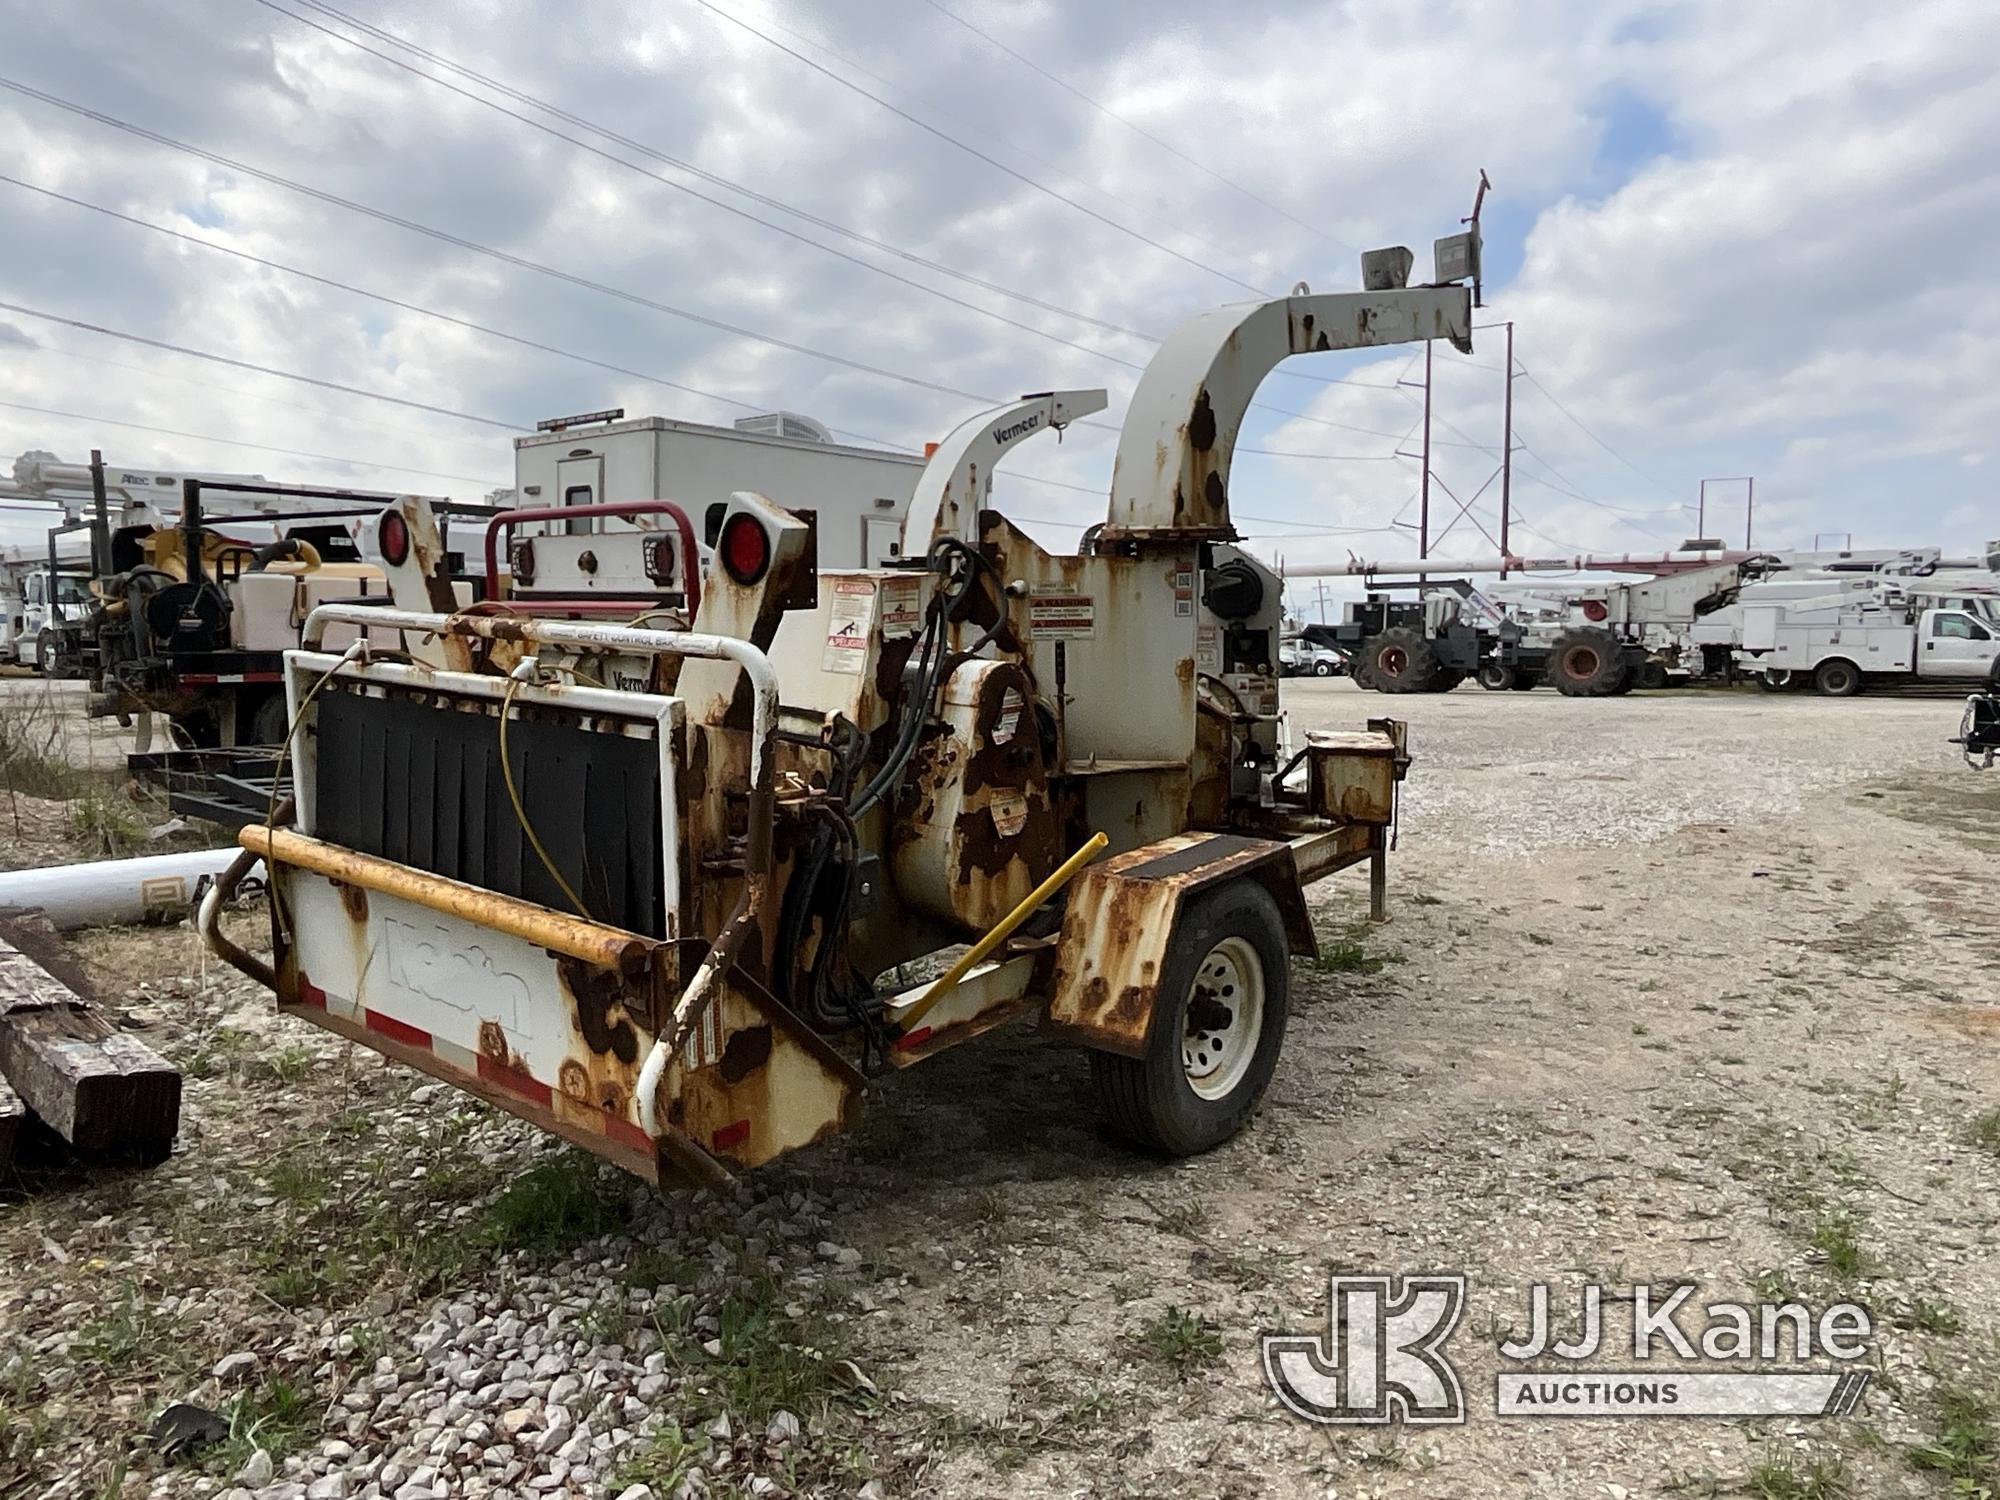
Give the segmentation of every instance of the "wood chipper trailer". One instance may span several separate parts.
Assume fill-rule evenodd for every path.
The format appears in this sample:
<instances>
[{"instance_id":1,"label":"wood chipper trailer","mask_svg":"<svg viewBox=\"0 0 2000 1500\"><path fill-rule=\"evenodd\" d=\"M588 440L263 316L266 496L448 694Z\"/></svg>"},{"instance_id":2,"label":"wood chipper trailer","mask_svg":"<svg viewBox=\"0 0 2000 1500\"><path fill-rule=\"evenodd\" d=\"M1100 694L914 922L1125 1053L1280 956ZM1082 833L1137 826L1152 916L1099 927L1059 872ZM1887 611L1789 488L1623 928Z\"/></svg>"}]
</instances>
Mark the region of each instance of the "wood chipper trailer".
<instances>
[{"instance_id":1,"label":"wood chipper trailer","mask_svg":"<svg viewBox=\"0 0 2000 1500\"><path fill-rule=\"evenodd\" d=\"M1241 1128L1273 1072L1286 1023L1289 956L1316 952L1302 886L1339 868L1367 862L1377 914L1404 750L1401 725L1386 720L1280 751L1280 580L1235 544L1227 491L1240 421L1262 377L1289 355L1445 337L1470 349L1470 295L1458 285L1409 288L1404 267L1382 289L1222 308L1191 320L1167 339L1140 381L1121 432L1108 515L1079 556L1048 553L987 504L993 464L1020 442L1104 406L1102 391L1034 396L961 425L933 454L913 500L899 566L815 571L808 523L750 492L733 496L691 610L619 624L480 610L365 610L366 625L401 629L405 651L320 645L365 612L338 603L316 609L286 666L296 810L242 830L243 855L203 905L199 926L213 951L276 991L280 1008L469 1090L648 1178L716 1180L853 1125L870 1074L917 1063L1015 1017L1091 1049L1110 1122L1135 1141L1176 1154L1211 1148ZM237 875L261 856L270 869L273 963L235 946L217 923ZM930 976L898 988L903 964Z\"/></svg>"}]
</instances>

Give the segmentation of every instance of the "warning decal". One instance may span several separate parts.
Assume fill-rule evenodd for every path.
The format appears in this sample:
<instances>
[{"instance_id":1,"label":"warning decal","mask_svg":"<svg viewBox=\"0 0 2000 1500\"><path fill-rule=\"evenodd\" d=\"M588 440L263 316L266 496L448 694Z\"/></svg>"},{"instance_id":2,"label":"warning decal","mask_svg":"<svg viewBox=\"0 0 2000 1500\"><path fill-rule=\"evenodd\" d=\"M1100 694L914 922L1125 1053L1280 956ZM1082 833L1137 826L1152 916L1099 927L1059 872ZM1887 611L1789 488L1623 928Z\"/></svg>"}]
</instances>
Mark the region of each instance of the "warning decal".
<instances>
[{"instance_id":1,"label":"warning decal","mask_svg":"<svg viewBox=\"0 0 2000 1500\"><path fill-rule=\"evenodd\" d=\"M1029 602L1029 621L1032 634L1039 639L1086 639L1095 635L1095 600L1088 595L1049 594L1032 596Z\"/></svg>"},{"instance_id":2,"label":"warning decal","mask_svg":"<svg viewBox=\"0 0 2000 1500\"><path fill-rule=\"evenodd\" d=\"M822 656L822 670L860 676L864 666L875 596L875 582L868 579L838 578L833 581L826 639Z\"/></svg>"},{"instance_id":3,"label":"warning decal","mask_svg":"<svg viewBox=\"0 0 2000 1500\"><path fill-rule=\"evenodd\" d=\"M881 605L880 628L884 640L908 638L917 634L921 621L921 579L913 576L885 579L881 584Z\"/></svg>"},{"instance_id":4,"label":"warning decal","mask_svg":"<svg viewBox=\"0 0 2000 1500\"><path fill-rule=\"evenodd\" d=\"M1221 668L1220 629L1214 624L1197 625L1196 634L1195 663L1198 671L1219 675Z\"/></svg>"}]
</instances>

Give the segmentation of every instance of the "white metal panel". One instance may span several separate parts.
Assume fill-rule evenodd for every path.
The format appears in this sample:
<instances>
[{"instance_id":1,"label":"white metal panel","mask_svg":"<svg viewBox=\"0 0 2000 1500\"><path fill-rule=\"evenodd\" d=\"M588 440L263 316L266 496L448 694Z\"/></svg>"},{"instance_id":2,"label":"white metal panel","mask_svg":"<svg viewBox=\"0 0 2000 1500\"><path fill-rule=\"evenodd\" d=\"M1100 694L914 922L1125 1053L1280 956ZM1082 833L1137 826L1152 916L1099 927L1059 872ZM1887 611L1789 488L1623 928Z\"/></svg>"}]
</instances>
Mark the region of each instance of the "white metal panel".
<instances>
[{"instance_id":1,"label":"white metal panel","mask_svg":"<svg viewBox=\"0 0 2000 1500\"><path fill-rule=\"evenodd\" d=\"M561 504L556 464L573 452L603 457L600 501L671 499L684 506L701 537L706 508L738 491L754 491L785 507L814 510L817 514L819 562L824 568L864 567L865 522L870 518L889 519L899 528L924 465L921 456L773 436L655 417L516 439L516 480L526 505Z\"/></svg>"}]
</instances>

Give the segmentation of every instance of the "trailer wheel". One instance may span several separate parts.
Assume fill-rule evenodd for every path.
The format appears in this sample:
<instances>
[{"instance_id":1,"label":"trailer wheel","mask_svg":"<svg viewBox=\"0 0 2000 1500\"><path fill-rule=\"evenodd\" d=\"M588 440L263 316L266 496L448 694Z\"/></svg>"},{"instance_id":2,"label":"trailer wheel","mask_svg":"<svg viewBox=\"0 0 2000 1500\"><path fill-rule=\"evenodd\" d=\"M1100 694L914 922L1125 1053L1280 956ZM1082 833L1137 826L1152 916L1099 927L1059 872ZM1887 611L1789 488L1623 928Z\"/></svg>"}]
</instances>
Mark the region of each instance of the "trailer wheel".
<instances>
[{"instance_id":1,"label":"trailer wheel","mask_svg":"<svg viewBox=\"0 0 2000 1500\"><path fill-rule=\"evenodd\" d=\"M1769 669L1757 675L1756 679L1760 688L1767 692L1789 691L1794 685L1794 673L1788 669Z\"/></svg>"},{"instance_id":2,"label":"trailer wheel","mask_svg":"<svg viewBox=\"0 0 2000 1500\"><path fill-rule=\"evenodd\" d=\"M1177 1155L1194 1155L1219 1145L1239 1133L1269 1083L1281 1048L1288 1010L1289 960L1283 921L1272 895L1252 879L1240 878L1194 897L1182 912L1171 937L1143 1058L1093 1052L1093 1073L1112 1128L1139 1145Z\"/></svg>"},{"instance_id":3,"label":"trailer wheel","mask_svg":"<svg viewBox=\"0 0 2000 1500\"><path fill-rule=\"evenodd\" d=\"M1369 640L1362 648L1373 686L1387 694L1426 691L1438 670L1437 656L1432 644L1416 631L1405 627L1392 627Z\"/></svg>"},{"instance_id":4,"label":"trailer wheel","mask_svg":"<svg viewBox=\"0 0 2000 1500\"><path fill-rule=\"evenodd\" d=\"M1535 671L1524 668L1514 669L1514 679L1511 684L1512 691L1531 691L1540 684L1541 678Z\"/></svg>"},{"instance_id":5,"label":"trailer wheel","mask_svg":"<svg viewBox=\"0 0 2000 1500\"><path fill-rule=\"evenodd\" d=\"M1433 693L1440 693L1452 691L1464 681L1466 675L1462 670L1440 667L1433 674L1423 690Z\"/></svg>"},{"instance_id":6,"label":"trailer wheel","mask_svg":"<svg viewBox=\"0 0 2000 1500\"><path fill-rule=\"evenodd\" d=\"M1840 697L1853 696L1861 691L1862 675L1857 665L1843 659L1835 658L1821 662L1814 674L1814 685L1817 692L1823 696Z\"/></svg>"},{"instance_id":7,"label":"trailer wheel","mask_svg":"<svg viewBox=\"0 0 2000 1500\"><path fill-rule=\"evenodd\" d=\"M1512 689L1516 684L1516 674L1513 668L1496 663L1488 663L1478 669L1477 680L1482 688L1491 691L1504 691Z\"/></svg>"},{"instance_id":8,"label":"trailer wheel","mask_svg":"<svg viewBox=\"0 0 2000 1500\"><path fill-rule=\"evenodd\" d=\"M1667 688L1670 684L1669 672L1665 664L1657 660L1650 659L1641 664L1636 675L1636 686L1642 690L1655 691Z\"/></svg>"},{"instance_id":9,"label":"trailer wheel","mask_svg":"<svg viewBox=\"0 0 2000 1500\"><path fill-rule=\"evenodd\" d=\"M1549 675L1557 690L1567 696L1605 696L1617 693L1628 675L1619 641L1609 632L1598 629L1582 628L1563 632L1554 640L1551 650Z\"/></svg>"}]
</instances>

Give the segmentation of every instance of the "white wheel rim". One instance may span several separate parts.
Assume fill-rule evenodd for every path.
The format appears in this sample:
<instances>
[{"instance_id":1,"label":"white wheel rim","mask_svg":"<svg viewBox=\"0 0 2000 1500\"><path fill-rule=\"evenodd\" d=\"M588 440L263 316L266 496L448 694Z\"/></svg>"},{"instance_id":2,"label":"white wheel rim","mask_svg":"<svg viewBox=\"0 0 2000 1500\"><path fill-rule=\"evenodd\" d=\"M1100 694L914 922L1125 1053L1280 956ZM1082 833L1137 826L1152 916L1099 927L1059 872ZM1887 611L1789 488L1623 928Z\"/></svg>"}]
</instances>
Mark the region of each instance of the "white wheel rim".
<instances>
[{"instance_id":1,"label":"white wheel rim","mask_svg":"<svg viewBox=\"0 0 2000 1500\"><path fill-rule=\"evenodd\" d=\"M1248 1073L1261 1036L1266 991L1263 964L1255 948L1242 937L1229 937L1216 944L1197 966L1184 1015L1183 1066L1191 1089L1203 1099L1218 1100L1233 1092Z\"/></svg>"}]
</instances>

